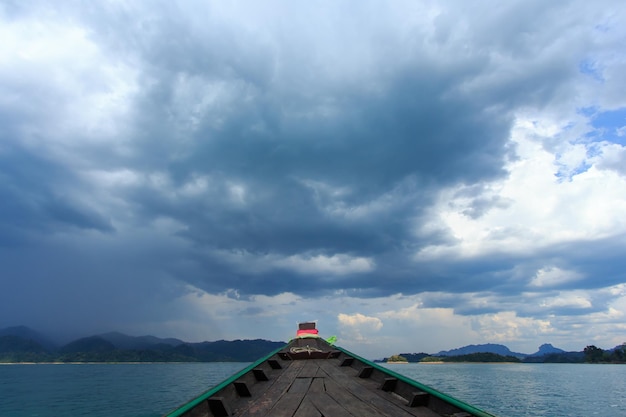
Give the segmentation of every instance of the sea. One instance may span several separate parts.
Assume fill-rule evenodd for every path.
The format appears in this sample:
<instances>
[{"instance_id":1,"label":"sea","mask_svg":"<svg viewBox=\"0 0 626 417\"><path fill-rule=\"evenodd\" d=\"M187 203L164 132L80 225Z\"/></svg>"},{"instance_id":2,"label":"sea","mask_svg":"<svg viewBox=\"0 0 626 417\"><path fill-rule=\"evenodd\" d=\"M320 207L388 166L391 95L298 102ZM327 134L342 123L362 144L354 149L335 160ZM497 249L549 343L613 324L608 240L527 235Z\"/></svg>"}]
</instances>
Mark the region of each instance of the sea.
<instances>
[{"instance_id":1,"label":"sea","mask_svg":"<svg viewBox=\"0 0 626 417\"><path fill-rule=\"evenodd\" d=\"M0 417L56 417L73 416L108 417L159 417L246 367L249 363L153 363L149 364L22 364L0 365ZM586 417L590 416L613 417L626 417L626 365L594 364L475 364L471 363L439 364L413 364L383 364L388 368L479 408L501 417Z\"/></svg>"}]
</instances>

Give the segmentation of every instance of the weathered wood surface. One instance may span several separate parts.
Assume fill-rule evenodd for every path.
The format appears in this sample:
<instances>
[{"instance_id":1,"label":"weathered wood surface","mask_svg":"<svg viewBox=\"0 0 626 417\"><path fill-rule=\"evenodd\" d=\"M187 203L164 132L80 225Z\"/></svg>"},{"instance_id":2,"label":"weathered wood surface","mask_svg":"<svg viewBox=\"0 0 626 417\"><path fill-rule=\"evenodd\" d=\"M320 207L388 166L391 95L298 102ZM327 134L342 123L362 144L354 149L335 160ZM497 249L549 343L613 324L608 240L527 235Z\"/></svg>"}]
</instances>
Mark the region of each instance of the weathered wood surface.
<instances>
[{"instance_id":1,"label":"weathered wood surface","mask_svg":"<svg viewBox=\"0 0 626 417\"><path fill-rule=\"evenodd\" d=\"M336 349L321 339L305 338L297 339L252 370L213 394L197 408L186 413L181 417L212 416L264 417L268 416L287 417L451 417L473 416L453 405L418 389L415 384L409 383L389 374L381 368Z\"/></svg>"},{"instance_id":2,"label":"weathered wood surface","mask_svg":"<svg viewBox=\"0 0 626 417\"><path fill-rule=\"evenodd\" d=\"M280 372L273 378L268 377L268 381L258 381L250 390L251 398L221 397L229 414L245 417L260 417L265 416L288 417L330 416L337 417L385 416L392 417L401 416L414 417L440 417L440 415L423 406L409 407L406 399L380 389L377 382L363 378L359 378L357 370L340 366L340 361L336 359L312 359L285 361ZM258 392L255 399L254 389ZM229 401L234 404L228 407ZM267 387L259 387L264 383Z\"/></svg>"}]
</instances>

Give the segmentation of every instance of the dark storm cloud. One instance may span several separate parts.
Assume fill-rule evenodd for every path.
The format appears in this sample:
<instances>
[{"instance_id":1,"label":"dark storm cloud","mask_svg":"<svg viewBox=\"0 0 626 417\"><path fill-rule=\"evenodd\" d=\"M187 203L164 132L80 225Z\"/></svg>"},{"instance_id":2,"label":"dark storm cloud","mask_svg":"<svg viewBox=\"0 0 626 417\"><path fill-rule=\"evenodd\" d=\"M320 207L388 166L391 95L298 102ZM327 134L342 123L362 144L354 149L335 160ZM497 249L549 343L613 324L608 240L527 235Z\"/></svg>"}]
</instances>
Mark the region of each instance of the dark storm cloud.
<instances>
[{"instance_id":1,"label":"dark storm cloud","mask_svg":"<svg viewBox=\"0 0 626 417\"><path fill-rule=\"evenodd\" d=\"M106 232L114 231L110 221L92 209L64 194L64 187L59 184L76 182L76 179L72 172L52 161L17 147L4 149L0 157L0 200L4 201L0 209L0 215L3 220L2 227L8 235L16 236L26 233L42 233L57 232L69 227ZM4 244L17 243L8 241Z\"/></svg>"},{"instance_id":2,"label":"dark storm cloud","mask_svg":"<svg viewBox=\"0 0 626 417\"><path fill-rule=\"evenodd\" d=\"M361 84L338 84L331 79L335 64L341 72L341 62L297 61L298 54L288 47L271 46L222 22L212 26L210 9L206 26L185 25L179 10L169 8L166 22L157 10L121 30L135 48L131 52L141 71L141 93L136 100L139 135L132 141L138 160L129 162L135 167L167 173L174 190L203 175L223 184L208 194L175 202L151 189L133 189L126 195L144 221L164 215L181 221L188 227L180 234L202 248L280 255L349 253L354 256L371 256L388 268L389 275L400 275L405 279L430 281L438 276L400 272L412 268L405 259L398 265L386 265L384 252L413 251L421 244L411 236L411 222L431 200L433 189L463 181L471 183L496 179L505 174L502 167L510 152L507 142L511 119L507 112L488 112L498 101L479 102L454 90L481 71L486 64L475 57L445 64L424 56L419 46L421 34L401 45L403 57L371 62L373 76L355 73ZM192 280L195 284L213 291L233 285L245 292L305 291L309 285L321 289L379 286L380 278L362 274L335 278L331 283L313 278L285 280L283 276L295 273L270 271L252 276L231 271L218 260L201 254L194 260L210 272ZM349 214L385 199L394 199L392 206L350 222L343 216L330 216L329 211L340 209ZM239 208L227 203L227 182L240 183L246 190L247 204ZM344 190L338 197L306 185L312 182ZM322 48L313 40L303 39L301 50ZM384 45L369 46L371 52L384 56ZM106 39L110 45L121 45L109 31ZM306 70L307 63L320 71ZM336 29L339 40L345 34ZM215 102L206 104L207 96Z\"/></svg>"},{"instance_id":3,"label":"dark storm cloud","mask_svg":"<svg viewBox=\"0 0 626 417\"><path fill-rule=\"evenodd\" d=\"M87 166L107 169L125 166L145 176L157 171L170 179L167 192L139 185L120 192L135 212L134 218L145 225L163 216L181 221L187 228L177 234L202 249L187 255L198 270L176 272L200 287L216 291L234 287L249 293L378 287L381 281L378 274L348 274L331 280L314 278L286 279L293 271L270 271L252 276L234 271L217 256L205 254L205 249L288 256L304 252L305 256L344 254L372 257L398 281L439 279L437 275L414 273L406 257L421 244L412 237L412 221L431 200L433 189L461 181L474 183L504 176L502 166L509 153L507 144L510 115L486 111L495 102L475 103L469 96L451 94L459 84L478 73L485 65L477 59L461 59L455 67L428 56L418 47L421 35L400 46L402 55L387 57L381 44L366 47L379 57L368 64L375 69L353 74L362 82L342 84L333 80L334 66L341 67L342 63L311 61L291 46L276 46L274 41L265 42L227 22L213 20L210 8L205 10L207 21L202 25L189 24L189 15L170 5L148 11L137 19L126 12L96 5L89 15L94 20L90 37L107 50L122 50L122 59L137 65L140 93L135 97L130 156L121 157L96 144L81 151ZM60 195L27 187L42 200L39 208L50 219L103 231L114 230L106 219L76 204L68 206ZM207 194L171 199L168 192L178 192L197 177L206 177L213 183ZM227 202L229 182L245 186L247 204L237 207ZM50 186L80 181L69 169L65 178L49 175ZM298 47L312 52L326 46L305 37ZM351 220L350 215L380 203L385 207ZM26 163L32 175L48 176L48 168ZM346 40L342 48L364 47ZM340 40L345 36L338 27L333 29ZM307 70L307 65L315 66L318 71ZM278 32L267 37L288 35ZM51 169L66 169L58 164ZM26 219L32 216L22 210ZM344 215L328 215L334 211Z\"/></svg>"},{"instance_id":4,"label":"dark storm cloud","mask_svg":"<svg viewBox=\"0 0 626 417\"><path fill-rule=\"evenodd\" d=\"M213 294L229 293L248 301L258 294L273 295L289 292L306 296L341 294L364 298L439 292L447 294L425 302L425 307L453 307L461 314L494 313L514 304L515 296L543 284L548 292L601 287L625 281L623 275L607 265L622 265L619 238L592 245L587 241L549 245L540 253L499 248L496 253L417 259L422 248L452 248L460 242L449 227L438 224L432 211L443 190L454 189L447 207L474 221L514 203L490 187L508 177L507 165L518 158L510 137L519 109L543 108L569 100L571 87L592 40L573 3L518 2L494 8L491 2L429 9L423 4L399 6L368 2L357 8L331 2L329 11L318 5L249 5L155 2L151 4L11 2L0 7L2 19L15 33L9 70L0 71L0 246L21 251L2 254L13 281L29 277L12 288L24 300L32 284L41 290L35 301L49 309L91 310L96 320L121 321L122 312L108 310L117 303L140 320L151 315L139 298L158 304L191 293L187 284ZM532 280L547 266L578 272L580 279ZM502 300L491 305L476 305L468 294L486 292ZM501 238L518 233L524 227L505 225L487 238ZM260 314L264 307L250 306L243 310ZM619 157L605 166L619 171ZM561 307L570 314L578 309L568 304ZM160 310L154 321L168 316ZM27 263L36 258L40 268Z\"/></svg>"},{"instance_id":5,"label":"dark storm cloud","mask_svg":"<svg viewBox=\"0 0 626 417\"><path fill-rule=\"evenodd\" d=\"M167 175L176 191L200 174L220 183L213 193L175 201L148 188L132 189L124 196L144 223L165 215L188 226L179 234L202 248L288 255L303 253L332 255L338 253L373 257L390 276L421 283L415 286L428 288L441 278L437 272L410 271L411 261L385 263L385 259L409 254L421 245L411 235L411 222L431 200L433 190L460 182L476 183L505 176L502 167L510 153L507 143L511 119L507 111L492 112L504 96L484 97L463 95L461 87L489 69L481 54L455 57L428 56L421 44L430 41L418 30L407 41L394 45L400 52L394 56L386 53L387 44L368 44L368 39L351 38L339 27L333 28L341 51L347 54L351 48L361 48L381 57L353 75L360 83L334 83L335 70L341 75L343 62L320 61L314 52L329 46L303 36L297 49L313 51L313 59L276 40L290 35L279 30L264 35L268 42L215 17L210 6L199 7L207 20L189 23L188 11L166 4L140 13L96 4L87 16L92 16L91 39L111 50L121 48L123 58L137 66L140 91L134 102L137 119L131 129L138 133L131 141L134 158L111 161L105 152L89 156L95 166L126 165L147 173L156 170ZM195 284L214 291L235 286L243 291L270 292L305 290L316 279L288 280L274 271L252 277L231 272L215 258L196 259L203 268L214 272L193 279ZM101 230L112 230L105 220L68 205L51 193L40 193L41 207L51 219ZM379 287L378 275L335 278L331 284L323 280L311 285L320 289ZM328 209L343 209L347 214L382 200L393 199L393 205L351 222L343 216L329 216ZM238 208L225 203L228 181L243 184L248 204ZM549 79L542 78L542 84L517 86L508 83L507 101L536 90L549 91ZM328 196L305 185L307 180L346 190L338 197ZM473 211L482 210L498 202L478 200ZM465 284L444 270L451 287ZM448 38L438 47L453 52ZM494 44L497 49L509 46Z\"/></svg>"}]
</instances>

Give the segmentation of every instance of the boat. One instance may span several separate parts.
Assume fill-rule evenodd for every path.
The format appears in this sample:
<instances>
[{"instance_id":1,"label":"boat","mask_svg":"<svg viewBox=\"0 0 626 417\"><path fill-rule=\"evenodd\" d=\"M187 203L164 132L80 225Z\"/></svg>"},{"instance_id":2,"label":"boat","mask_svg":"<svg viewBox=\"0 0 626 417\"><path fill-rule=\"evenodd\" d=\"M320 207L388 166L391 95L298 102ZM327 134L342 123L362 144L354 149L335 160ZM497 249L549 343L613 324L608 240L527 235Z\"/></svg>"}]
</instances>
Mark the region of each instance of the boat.
<instances>
[{"instance_id":1,"label":"boat","mask_svg":"<svg viewBox=\"0 0 626 417\"><path fill-rule=\"evenodd\" d=\"M411 417L492 417L496 416L356 355L334 344L334 338L326 340L319 336L315 321L298 324L297 336L283 347L258 360L219 384L167 414L164 417L225 417L229 416L254 417L266 416L289 417L362 417L366 416Z\"/></svg>"}]
</instances>

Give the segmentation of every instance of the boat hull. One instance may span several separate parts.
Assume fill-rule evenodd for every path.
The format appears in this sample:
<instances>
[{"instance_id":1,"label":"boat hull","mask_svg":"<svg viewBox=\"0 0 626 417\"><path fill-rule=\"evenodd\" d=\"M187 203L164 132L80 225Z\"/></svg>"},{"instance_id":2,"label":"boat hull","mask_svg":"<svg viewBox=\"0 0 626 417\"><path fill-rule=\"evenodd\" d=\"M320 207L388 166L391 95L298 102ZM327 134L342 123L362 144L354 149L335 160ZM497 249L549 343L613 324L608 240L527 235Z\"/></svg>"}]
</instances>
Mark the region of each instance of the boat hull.
<instances>
[{"instance_id":1,"label":"boat hull","mask_svg":"<svg viewBox=\"0 0 626 417\"><path fill-rule=\"evenodd\" d=\"M293 340L284 347L259 360L188 403L169 413L166 417L287 416L300 417L345 416L470 417L495 417L488 413L360 357L344 349L331 345L319 337L301 337Z\"/></svg>"}]
</instances>

